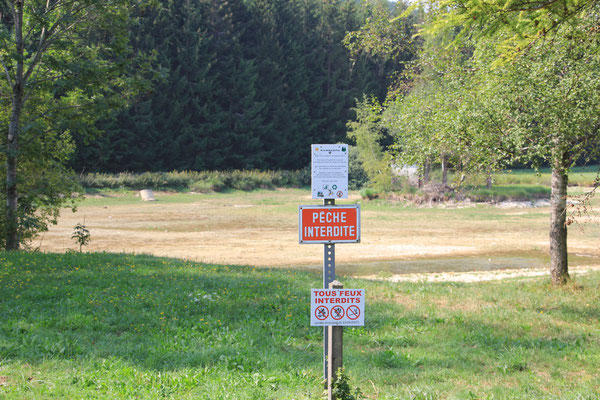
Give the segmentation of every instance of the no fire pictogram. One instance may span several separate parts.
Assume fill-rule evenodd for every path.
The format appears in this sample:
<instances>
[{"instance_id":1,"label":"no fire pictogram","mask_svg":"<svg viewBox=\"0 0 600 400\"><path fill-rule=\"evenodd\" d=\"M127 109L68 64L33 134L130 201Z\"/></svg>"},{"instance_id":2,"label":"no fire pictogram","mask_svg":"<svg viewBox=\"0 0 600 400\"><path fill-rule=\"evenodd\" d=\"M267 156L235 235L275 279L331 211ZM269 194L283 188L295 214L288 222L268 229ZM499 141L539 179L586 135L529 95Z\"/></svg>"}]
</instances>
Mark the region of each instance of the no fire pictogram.
<instances>
[{"instance_id":1,"label":"no fire pictogram","mask_svg":"<svg viewBox=\"0 0 600 400\"><path fill-rule=\"evenodd\" d=\"M364 289L311 289L311 326L364 326L364 314L365 296Z\"/></svg>"},{"instance_id":2,"label":"no fire pictogram","mask_svg":"<svg viewBox=\"0 0 600 400\"><path fill-rule=\"evenodd\" d=\"M329 315L329 309L325 306L320 306L316 308L315 312L315 316L318 320L322 321L326 319Z\"/></svg>"}]
</instances>

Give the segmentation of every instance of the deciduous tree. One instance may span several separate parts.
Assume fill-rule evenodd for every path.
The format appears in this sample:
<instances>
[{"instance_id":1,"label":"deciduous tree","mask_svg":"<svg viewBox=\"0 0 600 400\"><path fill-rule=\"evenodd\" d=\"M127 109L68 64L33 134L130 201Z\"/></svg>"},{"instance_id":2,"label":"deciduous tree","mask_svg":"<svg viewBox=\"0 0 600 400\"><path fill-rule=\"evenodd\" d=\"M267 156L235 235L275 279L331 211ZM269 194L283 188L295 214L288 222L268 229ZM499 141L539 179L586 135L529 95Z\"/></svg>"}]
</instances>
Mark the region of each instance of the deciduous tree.
<instances>
[{"instance_id":1,"label":"deciduous tree","mask_svg":"<svg viewBox=\"0 0 600 400\"><path fill-rule=\"evenodd\" d=\"M124 102L133 86L127 67L135 57L128 53L127 28L129 13L134 5L125 0L1 0L0 5L0 64L3 80L0 84L0 123L5 132L2 142L2 157L5 164L5 184L3 196L6 201L2 240L8 250L18 249L21 242L27 238L26 232L42 229L69 196L72 185L65 184L68 180L61 179L67 171L62 167L71 149L70 131L93 132L93 122ZM40 208L47 212L36 213Z\"/></svg>"},{"instance_id":2,"label":"deciduous tree","mask_svg":"<svg viewBox=\"0 0 600 400\"><path fill-rule=\"evenodd\" d=\"M495 56L495 51L488 46L482 46L482 52L489 54L480 59L481 91L496 100L494 114L503 125L502 130L512 138L516 150L514 159L535 164L549 164L552 170L550 241L551 273L553 284L564 284L568 279L567 240L567 189L569 169L579 160L594 158L600 151L600 36L596 32L598 25L597 15L583 15L574 25L564 25L558 28L555 35L533 43L529 51L509 63L504 63L492 69L488 68Z\"/></svg>"}]
</instances>

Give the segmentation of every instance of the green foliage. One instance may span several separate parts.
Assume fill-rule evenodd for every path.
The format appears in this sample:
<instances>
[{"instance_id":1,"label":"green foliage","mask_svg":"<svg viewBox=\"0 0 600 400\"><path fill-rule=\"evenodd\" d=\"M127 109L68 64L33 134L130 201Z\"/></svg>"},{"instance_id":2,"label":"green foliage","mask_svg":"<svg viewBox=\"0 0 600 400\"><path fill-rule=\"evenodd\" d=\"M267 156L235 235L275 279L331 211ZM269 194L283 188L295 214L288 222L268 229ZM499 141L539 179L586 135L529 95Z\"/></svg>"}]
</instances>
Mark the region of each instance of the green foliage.
<instances>
[{"instance_id":1,"label":"green foliage","mask_svg":"<svg viewBox=\"0 0 600 400\"><path fill-rule=\"evenodd\" d=\"M216 175L214 176L210 176L202 180L194 181L188 185L189 190L196 192L203 193L216 192L220 192L224 190L226 186L224 180L220 176Z\"/></svg>"},{"instance_id":2,"label":"green foliage","mask_svg":"<svg viewBox=\"0 0 600 400\"><path fill-rule=\"evenodd\" d=\"M530 52L532 47L546 40L552 40L555 33L569 25L575 26L582 15L588 15L596 13L599 4L597 0L565 0L551 1L537 0L533 1L525 0L495 0L483 2L475 0L464 1L450 0L427 0L422 2L433 10L436 17L431 25L425 27L424 32L431 34L451 30L460 31L454 40L454 44L459 44L463 39L473 36L478 38L496 35L501 32L500 39L496 48L500 53L500 59L511 59L520 54Z\"/></svg>"},{"instance_id":3,"label":"green foliage","mask_svg":"<svg viewBox=\"0 0 600 400\"><path fill-rule=\"evenodd\" d=\"M336 400L360 400L362 397L363 399L361 390L358 388L352 389L349 382L349 378L345 371L345 368L339 368L337 372L337 378L332 386L332 394Z\"/></svg>"},{"instance_id":4,"label":"green foliage","mask_svg":"<svg viewBox=\"0 0 600 400\"><path fill-rule=\"evenodd\" d=\"M141 1L133 5L124 0L55 2L39 0L4 2L0 6L0 63L3 72L0 84L0 128L4 134L0 141L1 161L0 179L4 182L2 195L3 213L0 230L6 236L1 239L9 249L16 249L34 234L47 229L47 225L57 217L60 207L67 205L77 187L68 169L64 167L74 149L72 137L75 133L80 137L87 138L98 132L94 124L101 118L109 118L114 110L124 106L128 100L142 88L148 60L142 52L132 52L126 36L132 10L141 10L147 2Z\"/></svg>"},{"instance_id":5,"label":"green foliage","mask_svg":"<svg viewBox=\"0 0 600 400\"><path fill-rule=\"evenodd\" d=\"M310 171L305 169L294 171L269 171L247 170L219 171L185 171L132 173L128 172L115 174L101 173L91 173L79 176L79 183L86 188L111 189L129 189L140 190L145 188L162 189L188 190L202 192L212 191L219 192L228 189L244 190L263 189L272 189L276 187L305 187L310 185Z\"/></svg>"},{"instance_id":6,"label":"green foliage","mask_svg":"<svg viewBox=\"0 0 600 400\"><path fill-rule=\"evenodd\" d=\"M360 190L363 186L367 184L369 179L365 171L363 164L360 160L358 154L355 147L351 146L348 156L349 158L348 184L350 190Z\"/></svg>"},{"instance_id":7,"label":"green foliage","mask_svg":"<svg viewBox=\"0 0 600 400\"><path fill-rule=\"evenodd\" d=\"M82 252L82 247L88 245L91 240L91 236L89 231L84 224L78 223L75 227L71 239L75 239L79 246L79 252Z\"/></svg>"},{"instance_id":8,"label":"green foliage","mask_svg":"<svg viewBox=\"0 0 600 400\"><path fill-rule=\"evenodd\" d=\"M371 188L365 188L360 191L361 198L371 200L379 198L381 194L378 190Z\"/></svg>"},{"instance_id":9,"label":"green foliage","mask_svg":"<svg viewBox=\"0 0 600 400\"><path fill-rule=\"evenodd\" d=\"M366 132L388 131L395 143L390 148L393 162L399 165L418 165L420 177L425 177L430 169L439 166L452 167L461 176L455 183L462 184L467 173L488 176L514 163L537 166L559 163L564 170L578 162L588 162L596 157L600 150L598 139L600 82L596 73L598 69L598 54L597 14L580 14L571 18L572 24L557 26L552 40L531 42L529 51L509 64L496 64L498 53L497 47L507 37L506 29L497 28L495 38L480 37L476 40L459 39L460 48L445 48L446 44L456 39L457 31L425 28L427 34L419 58L405 75L402 88L390 87L388 101L379 109L372 111L370 118L359 118L360 129ZM431 9L427 26L434 26L444 20L436 9Z\"/></svg>"},{"instance_id":10,"label":"green foliage","mask_svg":"<svg viewBox=\"0 0 600 400\"><path fill-rule=\"evenodd\" d=\"M355 110L357 115L357 120L348 123L349 128L348 137L356 143L355 148L358 155L358 159L362 164L365 172L369 179L369 185L379 190L389 190L391 187L391 172L390 157L388 153L386 143L388 136L387 132L380 122L381 118L382 107L376 99L364 97Z\"/></svg>"},{"instance_id":11,"label":"green foliage","mask_svg":"<svg viewBox=\"0 0 600 400\"><path fill-rule=\"evenodd\" d=\"M384 96L388 81L387 76L380 76L377 64L364 58L353 64L342 41L346 32L358 29L370 12L370 8L359 2L341 0L245 1L202 0L198 1L173 0L160 2L155 9L136 14L130 30L130 41L138 51L155 51L161 78L152 87L140 93L135 102L113 119L96 124L96 128L104 134L91 141L76 134L77 152L71 164L78 172L97 171L111 172L134 171L265 169L301 169L307 165L311 143L335 143L346 138L346 121L353 118L354 99L366 92Z\"/></svg>"},{"instance_id":12,"label":"green foliage","mask_svg":"<svg viewBox=\"0 0 600 400\"><path fill-rule=\"evenodd\" d=\"M565 212L568 171L577 162L594 160L600 152L600 79L597 72L600 68L600 32L598 28L598 12L600 5L597 1L524 2L503 0L490 3L443 1L430 2L430 20L423 31L429 33L413 75L408 77L407 90L395 92L386 110L382 111L379 126L388 129L395 138L394 161L398 160L400 165L415 163L420 166L422 176L426 178L431 165L439 161L445 167L450 160L461 173L459 185L464 182L466 170L490 175L510 163L535 166L550 165L553 170L551 203L552 215L550 234L551 269L554 283L561 284L568 278ZM449 52L446 43L455 45ZM520 48L524 43L527 47L525 52ZM511 63L503 62L508 57Z\"/></svg>"},{"instance_id":13,"label":"green foliage","mask_svg":"<svg viewBox=\"0 0 600 400\"><path fill-rule=\"evenodd\" d=\"M396 85L395 81L405 68L407 63L415 58L420 41L415 38L416 28L419 19L416 13L411 13L407 16L402 15L407 5L402 2L395 2L393 5L386 1L365 2L371 11L363 25L358 30L347 33L343 42L350 52L354 64L360 63L363 58L375 63L378 68L379 79L389 85ZM376 95L381 101L385 96L376 92L371 94Z\"/></svg>"},{"instance_id":14,"label":"green foliage","mask_svg":"<svg viewBox=\"0 0 600 400\"><path fill-rule=\"evenodd\" d=\"M578 26L560 26L553 41L537 41L529 52L508 65L503 65L491 70L489 66L495 57L494 42L482 41L474 57L479 68L478 84L479 96L490 100L495 120L502 128L503 133L511 137L517 150L514 159L521 162L530 162L537 166L544 163L564 169L568 169L581 159L593 159L600 151L600 139L598 135L600 100L600 80L597 71L600 66L600 34L591 34L597 17L589 16L578 21Z\"/></svg>"},{"instance_id":15,"label":"green foliage","mask_svg":"<svg viewBox=\"0 0 600 400\"><path fill-rule=\"evenodd\" d=\"M450 166L462 174L491 174L506 165L512 144L502 133L494 116L493 107L489 106L489 99L478 95L477 89L479 84L474 77L474 67L471 57L473 49L468 43L458 50L445 48L445 43L453 38L452 33L440 34L436 36L426 37L418 59L413 64L405 77L405 86L403 91L391 91L390 99L382 116L383 125L389 129L394 139L394 157L399 165L418 165L421 178L426 181L426 177L433 167L441 166L443 170L442 183L448 185L447 176Z\"/></svg>"},{"instance_id":16,"label":"green foliage","mask_svg":"<svg viewBox=\"0 0 600 400\"><path fill-rule=\"evenodd\" d=\"M62 165L62 160L67 157L71 150L70 141L65 135L58 135L51 131L26 131L22 137L25 141L20 147L18 162L18 177L19 199L17 211L18 225L18 237L21 244L27 246L35 236L48 230L48 226L56 223L60 211L66 207L75 210L77 201L82 190L74 173ZM6 159L4 153L0 153L0 227L0 247L4 247L6 238ZM0 143L5 149L6 136L1 136Z\"/></svg>"}]
</instances>

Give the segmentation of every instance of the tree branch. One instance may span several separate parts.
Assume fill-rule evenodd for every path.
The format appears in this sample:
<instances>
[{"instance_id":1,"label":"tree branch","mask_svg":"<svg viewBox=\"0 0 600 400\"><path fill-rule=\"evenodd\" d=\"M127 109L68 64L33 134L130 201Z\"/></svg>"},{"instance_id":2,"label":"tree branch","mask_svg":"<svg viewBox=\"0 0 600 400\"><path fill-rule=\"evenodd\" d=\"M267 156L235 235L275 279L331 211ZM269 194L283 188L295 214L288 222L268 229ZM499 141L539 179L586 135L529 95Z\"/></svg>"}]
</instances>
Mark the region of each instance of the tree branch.
<instances>
[{"instance_id":1,"label":"tree branch","mask_svg":"<svg viewBox=\"0 0 600 400\"><path fill-rule=\"evenodd\" d=\"M48 29L43 28L35 55L32 60L26 72L25 72L23 81L25 84L40 61L43 55L54 41L58 39L62 35L69 31L83 21L88 14L87 12L82 16L76 19L70 24L66 26L62 24L69 18L76 16L85 10L94 6L95 5L83 5L83 6L76 8L70 12L65 14L61 17Z\"/></svg>"},{"instance_id":2,"label":"tree branch","mask_svg":"<svg viewBox=\"0 0 600 400\"><path fill-rule=\"evenodd\" d=\"M7 66L3 60L0 60L1 65L2 63L7 80L8 83L11 88L13 87L13 83L11 78L10 73Z\"/></svg>"},{"instance_id":3,"label":"tree branch","mask_svg":"<svg viewBox=\"0 0 600 400\"><path fill-rule=\"evenodd\" d=\"M511 7L505 10L510 12L531 11L536 11L547 7L555 3L560 0L549 0L547 1L543 1L541 2L537 1L533 1L527 2L527 1L517 4L513 7Z\"/></svg>"},{"instance_id":4,"label":"tree branch","mask_svg":"<svg viewBox=\"0 0 600 400\"><path fill-rule=\"evenodd\" d=\"M9 6L10 6L12 15L13 16L13 20L16 20L16 9L15 11L14 5L12 1L5 0L6 4L7 2Z\"/></svg>"}]
</instances>

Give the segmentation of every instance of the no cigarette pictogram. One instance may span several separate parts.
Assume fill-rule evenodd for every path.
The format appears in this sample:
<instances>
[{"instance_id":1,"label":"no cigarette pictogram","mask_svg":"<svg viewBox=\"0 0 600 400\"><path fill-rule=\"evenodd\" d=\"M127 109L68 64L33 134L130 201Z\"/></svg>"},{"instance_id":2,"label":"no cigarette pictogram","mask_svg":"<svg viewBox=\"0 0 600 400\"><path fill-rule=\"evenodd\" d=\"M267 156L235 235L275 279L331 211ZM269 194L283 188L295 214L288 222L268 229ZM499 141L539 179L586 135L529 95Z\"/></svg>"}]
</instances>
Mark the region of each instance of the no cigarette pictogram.
<instances>
[{"instance_id":1,"label":"no cigarette pictogram","mask_svg":"<svg viewBox=\"0 0 600 400\"><path fill-rule=\"evenodd\" d=\"M347 308L346 314L349 319L354 320L358 319L359 318L361 314L360 312L360 308L356 306L352 305Z\"/></svg>"}]
</instances>

